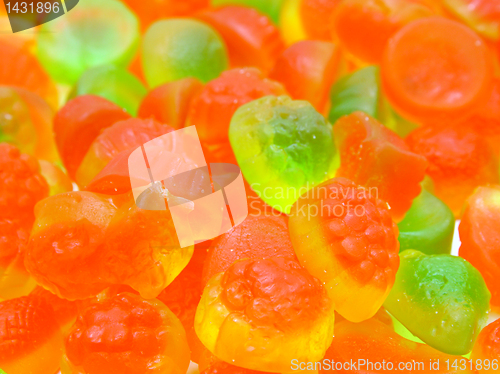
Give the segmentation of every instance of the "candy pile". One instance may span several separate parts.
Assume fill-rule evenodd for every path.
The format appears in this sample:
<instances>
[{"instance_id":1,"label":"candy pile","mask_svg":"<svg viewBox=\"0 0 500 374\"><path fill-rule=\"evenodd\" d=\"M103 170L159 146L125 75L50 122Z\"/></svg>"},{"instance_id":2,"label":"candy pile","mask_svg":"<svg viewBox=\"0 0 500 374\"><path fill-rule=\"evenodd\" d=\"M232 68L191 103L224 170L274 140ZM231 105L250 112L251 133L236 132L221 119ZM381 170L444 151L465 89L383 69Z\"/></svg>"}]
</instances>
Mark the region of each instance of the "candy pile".
<instances>
[{"instance_id":1,"label":"candy pile","mask_svg":"<svg viewBox=\"0 0 500 374\"><path fill-rule=\"evenodd\" d=\"M500 4L499 0L83 0L64 16L20 34L0 33L0 370L9 374L188 374L243 374L304 372L387 373L394 371L424 373L492 373L500 371L500 307ZM248 218L213 240L182 246L169 199L185 200L203 181L214 190L222 188L202 172L173 189L166 185L149 189L138 204L128 157L144 144L190 126L196 129L207 162L237 164L244 178ZM459 219L460 255L451 254L455 225ZM0 6L0 25L8 24L3 2ZM178 163L165 161L163 168L177 171Z\"/></svg>"}]
</instances>

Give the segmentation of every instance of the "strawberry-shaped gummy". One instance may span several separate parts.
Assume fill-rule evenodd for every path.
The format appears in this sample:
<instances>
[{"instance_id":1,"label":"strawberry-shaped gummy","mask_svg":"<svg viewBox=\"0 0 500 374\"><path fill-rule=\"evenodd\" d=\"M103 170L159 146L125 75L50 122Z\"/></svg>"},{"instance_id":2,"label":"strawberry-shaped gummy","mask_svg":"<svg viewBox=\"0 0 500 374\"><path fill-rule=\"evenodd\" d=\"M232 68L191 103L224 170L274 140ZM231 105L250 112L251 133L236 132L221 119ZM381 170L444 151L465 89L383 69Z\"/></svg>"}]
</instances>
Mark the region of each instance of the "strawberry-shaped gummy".
<instances>
[{"instance_id":1,"label":"strawberry-shaped gummy","mask_svg":"<svg viewBox=\"0 0 500 374\"><path fill-rule=\"evenodd\" d=\"M195 328L200 340L214 355L222 360L247 369L275 372L285 372L290 370L290 363L293 358L302 361L316 361L321 359L332 338L334 321L333 304L321 282L312 276L292 257L276 257L267 259L249 259L236 262L228 270L213 277L206 287L196 313Z\"/></svg>"},{"instance_id":2,"label":"strawberry-shaped gummy","mask_svg":"<svg viewBox=\"0 0 500 374\"><path fill-rule=\"evenodd\" d=\"M500 366L500 320L499 318L482 329L474 345L471 355L471 359L475 368L477 373L485 373L490 374L497 373Z\"/></svg>"},{"instance_id":3,"label":"strawberry-shaped gummy","mask_svg":"<svg viewBox=\"0 0 500 374\"><path fill-rule=\"evenodd\" d=\"M377 191L379 197L387 202L391 209L391 214L396 220L400 220L411 206L412 200L419 195L421 189L420 182L424 179L427 163L424 157L411 151L404 141L395 133L370 116L362 112L356 112L338 120L334 126L335 141L340 152L341 164L336 176L348 178L359 184Z\"/></svg>"},{"instance_id":4,"label":"strawberry-shaped gummy","mask_svg":"<svg viewBox=\"0 0 500 374\"><path fill-rule=\"evenodd\" d=\"M61 373L103 374L114 373L139 374L147 373L170 374L185 374L189 365L189 351L184 330L176 316L162 303L156 300L144 300L139 296L128 293L121 294L95 301L82 311L65 341L65 355Z\"/></svg>"},{"instance_id":5,"label":"strawberry-shaped gummy","mask_svg":"<svg viewBox=\"0 0 500 374\"><path fill-rule=\"evenodd\" d=\"M302 196L293 207L289 221L289 229L293 245L299 261L312 275L322 280L335 304L335 310L345 318L353 322L360 322L373 316L380 307L391 290L399 264L399 244L397 240L398 230L391 217L386 203L378 199L376 190L363 188L344 178L335 178L314 188Z\"/></svg>"},{"instance_id":6,"label":"strawberry-shaped gummy","mask_svg":"<svg viewBox=\"0 0 500 374\"><path fill-rule=\"evenodd\" d=\"M57 372L62 353L63 338L52 307L44 298L38 295L31 295L0 302L0 366L6 373L27 374L44 374Z\"/></svg>"}]
</instances>

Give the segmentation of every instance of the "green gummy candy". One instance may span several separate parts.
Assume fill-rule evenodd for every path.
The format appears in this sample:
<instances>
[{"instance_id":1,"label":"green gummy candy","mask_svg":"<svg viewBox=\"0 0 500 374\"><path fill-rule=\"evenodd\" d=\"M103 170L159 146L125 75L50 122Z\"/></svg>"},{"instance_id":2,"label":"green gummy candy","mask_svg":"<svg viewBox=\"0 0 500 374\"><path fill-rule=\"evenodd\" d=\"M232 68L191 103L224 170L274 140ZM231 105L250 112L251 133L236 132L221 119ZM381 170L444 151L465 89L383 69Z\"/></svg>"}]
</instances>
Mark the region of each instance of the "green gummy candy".
<instances>
[{"instance_id":1,"label":"green gummy candy","mask_svg":"<svg viewBox=\"0 0 500 374\"><path fill-rule=\"evenodd\" d=\"M251 7L256 9L262 13L270 17L275 24L279 24L279 18L281 7L285 0L212 0L212 6L231 5L241 5Z\"/></svg>"},{"instance_id":2,"label":"green gummy candy","mask_svg":"<svg viewBox=\"0 0 500 374\"><path fill-rule=\"evenodd\" d=\"M450 254L451 250L455 223L455 219L453 214L446 204L429 192L422 188L421 194L414 200L410 209L402 221L398 223L399 235L400 251L411 249L417 250L426 254Z\"/></svg>"},{"instance_id":3,"label":"green gummy candy","mask_svg":"<svg viewBox=\"0 0 500 374\"><path fill-rule=\"evenodd\" d=\"M113 66L101 66L86 71L80 78L74 87L71 96L73 97L88 94L93 94L105 98L123 108L130 114L135 116L142 99L147 93L147 89L135 76L124 69Z\"/></svg>"},{"instance_id":4,"label":"green gummy candy","mask_svg":"<svg viewBox=\"0 0 500 374\"><path fill-rule=\"evenodd\" d=\"M277 97L267 96L244 105L237 110L231 121L229 132L229 139L239 165L246 179L254 191L269 205L282 212L289 213L294 202L309 189L331 177L335 168L337 160L331 125L314 108L308 101L292 101L288 96Z\"/></svg>"},{"instance_id":5,"label":"green gummy candy","mask_svg":"<svg viewBox=\"0 0 500 374\"><path fill-rule=\"evenodd\" d=\"M134 56L139 43L140 33L139 21L133 12L128 9L122 2L115 0L87 0L79 2L79 5L63 16L42 25L40 31L37 35L37 55L43 66L56 81L67 84L75 84L82 73L92 67L105 64L113 64L126 67Z\"/></svg>"},{"instance_id":6,"label":"green gummy candy","mask_svg":"<svg viewBox=\"0 0 500 374\"><path fill-rule=\"evenodd\" d=\"M144 37L142 47L142 65L146 79L149 85L153 87L169 82L189 77L195 77L205 83L219 76L228 66L228 59L226 47L218 33L209 26L201 22L190 19L170 19L159 21L150 26Z\"/></svg>"},{"instance_id":7,"label":"green gummy candy","mask_svg":"<svg viewBox=\"0 0 500 374\"><path fill-rule=\"evenodd\" d=\"M477 336L481 330L486 324L489 310L490 293L479 271L464 259L450 255L426 255L418 251L407 250L399 254L401 261L394 285L384 304L385 308L413 334L430 346L447 354L462 355L470 352Z\"/></svg>"}]
</instances>

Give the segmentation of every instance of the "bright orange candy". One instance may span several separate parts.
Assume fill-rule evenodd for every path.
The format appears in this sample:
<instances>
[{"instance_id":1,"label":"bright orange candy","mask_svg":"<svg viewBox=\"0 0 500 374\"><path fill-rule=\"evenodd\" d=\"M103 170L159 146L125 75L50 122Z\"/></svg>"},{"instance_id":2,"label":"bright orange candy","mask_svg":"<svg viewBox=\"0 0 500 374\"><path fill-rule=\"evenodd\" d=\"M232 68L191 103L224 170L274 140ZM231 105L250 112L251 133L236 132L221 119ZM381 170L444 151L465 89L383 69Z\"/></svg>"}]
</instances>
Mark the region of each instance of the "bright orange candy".
<instances>
[{"instance_id":1,"label":"bright orange candy","mask_svg":"<svg viewBox=\"0 0 500 374\"><path fill-rule=\"evenodd\" d=\"M270 78L282 83L293 99L300 100L307 100L320 112L324 112L326 103L328 99L330 90L339 73L341 58L340 50L332 43L328 42L307 40L295 43L286 50L283 53L277 60L269 76Z\"/></svg>"},{"instance_id":2,"label":"bright orange candy","mask_svg":"<svg viewBox=\"0 0 500 374\"><path fill-rule=\"evenodd\" d=\"M231 119L235 111L241 106L256 99L269 95L280 95L287 94L282 85L274 81L264 78L260 71L254 68L246 68L244 69L235 69L224 72L221 76L213 80L206 85L202 91L194 100L190 109L187 121L187 125L195 125L199 134L200 138L208 144L228 142L228 130Z\"/></svg>"},{"instance_id":3,"label":"bright orange candy","mask_svg":"<svg viewBox=\"0 0 500 374\"><path fill-rule=\"evenodd\" d=\"M268 16L262 14L253 8L240 6L225 6L212 9L199 13L196 17L209 24L221 35L225 42L228 50L231 67L245 67L252 66L258 68L264 73L269 72L273 65L276 59L285 48L285 45L279 29L273 23Z\"/></svg>"},{"instance_id":4,"label":"bright orange candy","mask_svg":"<svg viewBox=\"0 0 500 374\"><path fill-rule=\"evenodd\" d=\"M374 318L360 323L354 323L343 321L335 325L335 336L331 345L323 358L330 363L330 371L325 365L318 373L323 374L345 371L341 368L350 368L344 372L369 374L388 374L397 371L406 373L411 372L426 374L452 374L456 373L471 374L469 361L461 356L453 356L442 353L424 344L414 342L401 337L385 324ZM357 366L350 366L354 362ZM430 367L431 362L435 365ZM455 360L457 364L453 367Z\"/></svg>"},{"instance_id":5,"label":"bright orange candy","mask_svg":"<svg viewBox=\"0 0 500 374\"><path fill-rule=\"evenodd\" d=\"M181 323L169 309L162 303L156 300L144 300L139 296L128 293L123 293L118 295L91 303L79 316L65 342L65 363L62 368L62 373L101 374L117 373L136 374L150 373L165 374L185 374L189 365L189 351L184 330Z\"/></svg>"},{"instance_id":6,"label":"bright orange candy","mask_svg":"<svg viewBox=\"0 0 500 374\"><path fill-rule=\"evenodd\" d=\"M365 63L376 64L381 62L384 49L390 37L405 25L414 20L432 15L432 10L421 1L415 0L343 0L336 7L334 12L332 29L336 40L356 59Z\"/></svg>"},{"instance_id":7,"label":"bright orange candy","mask_svg":"<svg viewBox=\"0 0 500 374\"><path fill-rule=\"evenodd\" d=\"M348 178L359 184L369 188L374 188L380 198L389 204L392 217L397 220L402 219L407 210L411 207L412 200L421 192L420 182L424 179L427 163L424 157L416 153L411 152L403 139L373 118L362 112L356 112L338 120L334 127L334 133L335 141L340 153L341 163L336 176Z\"/></svg>"},{"instance_id":8,"label":"bright orange candy","mask_svg":"<svg viewBox=\"0 0 500 374\"><path fill-rule=\"evenodd\" d=\"M358 322L373 317L385 300L394 283L396 273L399 267L399 256L398 229L391 217L386 203L378 199L376 190L364 188L345 178L335 178L315 187L303 195L293 206L289 220L289 231L296 254L301 264L314 276L323 282L335 305L335 310L349 321Z\"/></svg>"},{"instance_id":9,"label":"bright orange candy","mask_svg":"<svg viewBox=\"0 0 500 374\"><path fill-rule=\"evenodd\" d=\"M55 373L59 367L59 363L62 355L63 338L52 307L44 298L37 295L31 295L0 302L0 366L6 373L27 374L40 374Z\"/></svg>"},{"instance_id":10,"label":"bright orange candy","mask_svg":"<svg viewBox=\"0 0 500 374\"><path fill-rule=\"evenodd\" d=\"M456 217L459 217L466 198L480 185L498 182L498 167L496 155L489 145L487 140L470 125L469 121L462 123L455 123L425 126L414 130L406 139L407 143L412 151L426 157L429 164L427 172L434 182L434 194L446 203L454 213Z\"/></svg>"},{"instance_id":11,"label":"bright orange candy","mask_svg":"<svg viewBox=\"0 0 500 374\"><path fill-rule=\"evenodd\" d=\"M29 43L20 38L5 37L0 39L0 56L2 56L2 63L0 67L0 85L13 86L25 89L40 96L48 102L52 108L57 108L58 104L58 96L56 87L33 54L29 51Z\"/></svg>"},{"instance_id":12,"label":"bright orange candy","mask_svg":"<svg viewBox=\"0 0 500 374\"><path fill-rule=\"evenodd\" d=\"M490 96L493 74L493 59L484 41L468 27L454 21L438 17L429 17L412 22L396 33L389 41L384 53L381 69L383 87L387 96L396 109L409 118L419 121L439 120L445 118L463 118L473 113Z\"/></svg>"},{"instance_id":13,"label":"bright orange candy","mask_svg":"<svg viewBox=\"0 0 500 374\"><path fill-rule=\"evenodd\" d=\"M331 41L332 37L331 33L333 12L337 6L342 0L301 0L300 11L303 26L310 39L315 40Z\"/></svg>"},{"instance_id":14,"label":"bright orange candy","mask_svg":"<svg viewBox=\"0 0 500 374\"><path fill-rule=\"evenodd\" d=\"M152 90L145 96L138 110L138 117L146 119L151 118L168 125L175 129L179 129L184 127L190 105L193 98L198 92L202 90L203 86L201 82L195 78L186 78L176 81L167 83Z\"/></svg>"},{"instance_id":15,"label":"bright orange candy","mask_svg":"<svg viewBox=\"0 0 500 374\"><path fill-rule=\"evenodd\" d=\"M206 285L211 278L217 274L225 271L234 263L239 260L247 258L253 259L274 257L279 256L295 256L288 229L288 220L285 215L250 214L242 223L234 227L229 231L214 240L208 250L208 254L203 269L203 285Z\"/></svg>"},{"instance_id":16,"label":"bright orange candy","mask_svg":"<svg viewBox=\"0 0 500 374\"><path fill-rule=\"evenodd\" d=\"M74 179L77 170L94 140L100 133L104 129L118 121L131 118L124 110L113 103L103 98L92 95L83 95L70 100L64 107L59 110L54 119L54 130L56 142L61 158L70 177Z\"/></svg>"},{"instance_id":17,"label":"bright orange candy","mask_svg":"<svg viewBox=\"0 0 500 374\"><path fill-rule=\"evenodd\" d=\"M493 374L498 372L500 357L500 319L498 319L483 328L483 329L478 336L473 348L471 355L471 359L473 363L477 373Z\"/></svg>"},{"instance_id":18,"label":"bright orange candy","mask_svg":"<svg viewBox=\"0 0 500 374\"><path fill-rule=\"evenodd\" d=\"M480 271L492 296L490 303L495 309L500 309L500 280L497 275L500 270L500 236L498 230L498 226L500 223L500 186L496 185L478 187L473 194L467 199L460 224L459 229L461 244L459 251L459 255L471 263L474 267Z\"/></svg>"},{"instance_id":19,"label":"bright orange candy","mask_svg":"<svg viewBox=\"0 0 500 374\"><path fill-rule=\"evenodd\" d=\"M78 309L82 302L76 301L71 301L57 297L56 295L46 290L42 287L36 286L30 294L44 299L51 307L54 313L56 320L63 330L63 332L70 327L69 324L73 325L72 324L76 318L78 311Z\"/></svg>"},{"instance_id":20,"label":"bright orange candy","mask_svg":"<svg viewBox=\"0 0 500 374\"><path fill-rule=\"evenodd\" d=\"M106 128L95 138L77 170L75 177L77 183L82 186L86 186L112 159L120 153L127 150L134 149L149 141L174 130L173 128L162 124L152 119L146 119L132 118L123 121L119 121Z\"/></svg>"},{"instance_id":21,"label":"bright orange candy","mask_svg":"<svg viewBox=\"0 0 500 374\"><path fill-rule=\"evenodd\" d=\"M249 259L236 262L224 273L220 273L211 279L205 289L196 314L195 329L201 341L213 354L222 360L247 369L276 372L286 372L290 370L290 363L293 358L302 361L316 361L321 359L333 336L334 317L333 304L320 281L312 276L292 257L275 257L266 259Z\"/></svg>"}]
</instances>

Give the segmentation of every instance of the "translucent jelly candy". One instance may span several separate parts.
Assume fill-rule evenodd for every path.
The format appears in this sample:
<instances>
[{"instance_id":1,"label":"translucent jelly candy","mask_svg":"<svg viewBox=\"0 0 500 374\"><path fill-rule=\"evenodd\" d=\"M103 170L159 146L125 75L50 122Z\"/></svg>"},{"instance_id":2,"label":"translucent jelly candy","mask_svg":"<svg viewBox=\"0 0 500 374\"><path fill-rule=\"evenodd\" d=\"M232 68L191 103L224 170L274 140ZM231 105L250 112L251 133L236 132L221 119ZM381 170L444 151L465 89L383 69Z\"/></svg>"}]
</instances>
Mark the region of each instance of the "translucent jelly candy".
<instances>
[{"instance_id":1,"label":"translucent jelly candy","mask_svg":"<svg viewBox=\"0 0 500 374\"><path fill-rule=\"evenodd\" d=\"M393 105L404 115L417 120L434 120L444 118L460 118L470 114L490 95L493 67L492 58L483 40L469 28L457 22L437 17L429 17L411 23L404 27L391 38L385 50L381 68L382 80L385 92Z\"/></svg>"},{"instance_id":2,"label":"translucent jelly candy","mask_svg":"<svg viewBox=\"0 0 500 374\"><path fill-rule=\"evenodd\" d=\"M262 260L244 260L234 263L225 273L221 273L212 278L205 289L196 314L195 329L201 341L218 358L235 365L254 370L278 372L289 372L291 359L302 361L319 361L332 340L334 320L333 305L320 281L312 276L291 257L276 257Z\"/></svg>"},{"instance_id":3,"label":"translucent jelly candy","mask_svg":"<svg viewBox=\"0 0 500 374\"><path fill-rule=\"evenodd\" d=\"M160 122L168 125L175 129L179 129L184 127L191 103L196 94L202 90L203 86L196 78L185 78L179 80L164 84L150 91L143 99L138 110L138 117L143 118L152 118Z\"/></svg>"},{"instance_id":4,"label":"translucent jelly candy","mask_svg":"<svg viewBox=\"0 0 500 374\"><path fill-rule=\"evenodd\" d=\"M488 373L492 374L497 373L500 366L500 319L497 319L484 328L480 333L474 345L471 355L471 359L477 373Z\"/></svg>"},{"instance_id":5,"label":"translucent jelly candy","mask_svg":"<svg viewBox=\"0 0 500 374\"><path fill-rule=\"evenodd\" d=\"M300 12L303 25L309 39L318 40L324 40L328 41L332 40L332 32L331 27L332 21L332 17L334 10L341 1L342 0L302 0L300 6Z\"/></svg>"},{"instance_id":6,"label":"translucent jelly candy","mask_svg":"<svg viewBox=\"0 0 500 374\"><path fill-rule=\"evenodd\" d=\"M335 7L333 19L333 35L347 51L358 60L368 63L380 63L385 46L390 37L403 26L416 19L429 16L434 13L421 2L413 0L343 0Z\"/></svg>"},{"instance_id":7,"label":"translucent jelly candy","mask_svg":"<svg viewBox=\"0 0 500 374\"><path fill-rule=\"evenodd\" d=\"M299 41L307 39L306 33L304 29L303 22L301 18L300 9L301 3L302 5L302 0L284 0L283 4L280 11L280 17L279 24L282 35L286 45L290 45L295 43Z\"/></svg>"},{"instance_id":8,"label":"translucent jelly candy","mask_svg":"<svg viewBox=\"0 0 500 374\"><path fill-rule=\"evenodd\" d=\"M422 191L418 197L414 199L411 207L402 221L398 223L399 233L398 240L400 244L400 251L408 249L414 249L429 255L436 254L450 254L451 250L455 224L455 219L453 213L446 204L424 189Z\"/></svg>"},{"instance_id":9,"label":"translucent jelly candy","mask_svg":"<svg viewBox=\"0 0 500 374\"><path fill-rule=\"evenodd\" d=\"M61 158L70 177L74 178L78 168L94 140L100 133L102 129L110 126L117 121L124 120L131 117L123 109L103 98L91 95L84 95L71 100L63 107L59 110L54 119L54 129L56 142Z\"/></svg>"},{"instance_id":10,"label":"translucent jelly candy","mask_svg":"<svg viewBox=\"0 0 500 374\"><path fill-rule=\"evenodd\" d=\"M42 374L55 373L58 369L62 353L63 339L58 322L51 306L44 298L38 295L31 295L0 302L0 367L8 373L25 374Z\"/></svg>"},{"instance_id":11,"label":"translucent jelly candy","mask_svg":"<svg viewBox=\"0 0 500 374\"><path fill-rule=\"evenodd\" d=\"M252 66L258 68L265 73L269 72L273 66L276 59L285 47L279 30L268 17L251 8L239 6L226 6L213 9L207 10L197 15L198 18L212 26L221 35L225 42L228 49L230 63L232 67L245 67Z\"/></svg>"},{"instance_id":12,"label":"translucent jelly candy","mask_svg":"<svg viewBox=\"0 0 500 374\"><path fill-rule=\"evenodd\" d=\"M429 164L427 172L434 182L436 196L446 203L457 217L459 216L463 205L466 199L474 190L478 186L489 183L496 183L498 179L498 168L495 154L488 144L487 140L479 134L466 122L435 125L422 127L409 134L406 141L412 151L426 157Z\"/></svg>"},{"instance_id":13,"label":"translucent jelly candy","mask_svg":"<svg viewBox=\"0 0 500 374\"><path fill-rule=\"evenodd\" d=\"M56 81L69 84L74 84L85 70L98 65L111 64L124 67L132 60L138 46L139 38L139 23L136 16L121 2L116 0L108 0L104 3L99 0L86 0L65 15L42 25L37 37L37 51L38 57L43 66Z\"/></svg>"},{"instance_id":14,"label":"translucent jelly candy","mask_svg":"<svg viewBox=\"0 0 500 374\"><path fill-rule=\"evenodd\" d=\"M448 255L432 255L428 256L420 252L412 250L406 250L400 254L401 262L394 285L384 304L387 310L413 334L432 347L449 354L464 355L470 352L477 336L486 323L489 309L490 294L480 273L470 263L459 257Z\"/></svg>"},{"instance_id":15,"label":"translucent jelly candy","mask_svg":"<svg viewBox=\"0 0 500 374\"><path fill-rule=\"evenodd\" d=\"M168 126L159 123L151 119L143 120L135 118L131 118L123 121L119 121L106 128L95 138L77 170L75 179L79 185L86 186L106 165L110 161L121 152L136 148L149 141L174 130Z\"/></svg>"},{"instance_id":16,"label":"translucent jelly candy","mask_svg":"<svg viewBox=\"0 0 500 374\"><path fill-rule=\"evenodd\" d=\"M465 22L466 24L485 37L494 40L498 40L500 36L500 3L489 0L443 0L442 2L446 9L451 13Z\"/></svg>"},{"instance_id":17,"label":"translucent jelly candy","mask_svg":"<svg viewBox=\"0 0 500 374\"><path fill-rule=\"evenodd\" d=\"M44 299L48 303L52 309L54 313L56 320L61 327L63 333L66 332L73 323L77 316L79 307L81 306L81 302L77 301L71 301L59 298L59 297L39 286L37 286L30 294Z\"/></svg>"},{"instance_id":18,"label":"translucent jelly candy","mask_svg":"<svg viewBox=\"0 0 500 374\"><path fill-rule=\"evenodd\" d=\"M286 216L282 215L278 216L263 214L251 214L239 225L214 240L208 250L208 255L203 268L203 283L205 286L213 276L228 269L236 261L247 258L255 259L282 256L295 256L288 229L288 224ZM233 250L237 247L237 251Z\"/></svg>"},{"instance_id":19,"label":"translucent jelly candy","mask_svg":"<svg viewBox=\"0 0 500 374\"><path fill-rule=\"evenodd\" d=\"M39 160L40 169L40 173L47 182L49 186L49 195L51 196L55 195L59 193L69 192L73 190L73 186L71 181L67 174L58 166L56 164L43 160Z\"/></svg>"},{"instance_id":20,"label":"translucent jelly candy","mask_svg":"<svg viewBox=\"0 0 500 374\"><path fill-rule=\"evenodd\" d=\"M164 289L156 298L164 303L180 320L186 332L187 339L191 353L191 361L198 362L201 354L204 349L203 345L199 340L194 329L194 322L196 310L202 294L203 290L201 279L203 268L203 264L207 254L206 246L202 244L195 246L194 254L189 263L167 288Z\"/></svg>"},{"instance_id":21,"label":"translucent jelly candy","mask_svg":"<svg viewBox=\"0 0 500 374\"><path fill-rule=\"evenodd\" d=\"M306 40L297 43L291 46L277 59L273 69L269 75L271 79L275 79L283 84L288 92L294 99L305 100L309 101L318 111L323 112L327 101L330 88L334 81L338 77L341 58L340 50L332 43L319 41Z\"/></svg>"},{"instance_id":22,"label":"translucent jelly candy","mask_svg":"<svg viewBox=\"0 0 500 374\"><path fill-rule=\"evenodd\" d=\"M21 87L40 96L44 99L55 109L58 103L58 94L55 86L36 58L29 50L29 44L19 39L13 39L10 34L8 38L0 38L0 54L2 57L2 63L0 66L0 85Z\"/></svg>"},{"instance_id":23,"label":"translucent jelly candy","mask_svg":"<svg viewBox=\"0 0 500 374\"><path fill-rule=\"evenodd\" d=\"M147 91L143 84L133 75L124 69L111 65L106 65L88 69L80 77L73 89L72 96L79 96L89 94L100 96L112 102L125 109L127 113L135 116L142 98L146 95Z\"/></svg>"},{"instance_id":24,"label":"translucent jelly candy","mask_svg":"<svg viewBox=\"0 0 500 374\"><path fill-rule=\"evenodd\" d=\"M403 139L374 119L362 112L356 112L350 115L341 118L335 123L334 130L335 142L340 152L341 164L336 176L349 178L358 184L374 188L381 199L386 201L390 206L391 214L395 219L400 220L411 205L412 201L421 191L420 183L424 177L427 164L425 158L418 154L411 152Z\"/></svg>"},{"instance_id":25,"label":"translucent jelly candy","mask_svg":"<svg viewBox=\"0 0 500 374\"><path fill-rule=\"evenodd\" d=\"M52 123L54 113L50 106L39 96L31 92L21 88L14 87L0 86L0 142L7 142L16 145L22 152L27 153L46 160L54 161L58 160L56 145L53 138Z\"/></svg>"},{"instance_id":26,"label":"translucent jelly candy","mask_svg":"<svg viewBox=\"0 0 500 374\"><path fill-rule=\"evenodd\" d=\"M94 302L82 311L65 342L65 359L61 369L63 374L107 374L117 372L131 374L153 373L178 374L185 374L189 365L189 351L184 330L180 322L170 310L162 303L156 300L145 300L135 294L123 293L119 295Z\"/></svg>"},{"instance_id":27,"label":"translucent jelly candy","mask_svg":"<svg viewBox=\"0 0 500 374\"><path fill-rule=\"evenodd\" d=\"M219 359L212 354L204 347L202 354L198 367L200 374L264 374L268 372L258 371L244 368L232 365Z\"/></svg>"},{"instance_id":28,"label":"translucent jelly candy","mask_svg":"<svg viewBox=\"0 0 500 374\"><path fill-rule=\"evenodd\" d=\"M500 219L500 186L484 186L476 189L476 191L467 199L459 229L461 244L459 251L459 255L467 260L477 269L481 272L492 295L491 304L493 308L500 308L500 285L498 274L500 267L500 250L498 232L498 226Z\"/></svg>"},{"instance_id":29,"label":"translucent jelly candy","mask_svg":"<svg viewBox=\"0 0 500 374\"><path fill-rule=\"evenodd\" d=\"M147 30L142 43L142 64L145 77L149 85L154 88L159 85L180 79L190 77L198 78L203 82L207 82L216 77L227 68L228 60L226 48L220 36L209 26L199 21L188 19L169 19L156 22Z\"/></svg>"},{"instance_id":30,"label":"translucent jelly candy","mask_svg":"<svg viewBox=\"0 0 500 374\"><path fill-rule=\"evenodd\" d=\"M257 9L259 11L267 15L272 19L275 24L279 24L279 16L280 10L283 0L212 0L212 6L216 6L232 4L236 4Z\"/></svg>"},{"instance_id":31,"label":"translucent jelly candy","mask_svg":"<svg viewBox=\"0 0 500 374\"><path fill-rule=\"evenodd\" d=\"M289 221L290 236L297 256L302 265L314 276L323 281L331 298L335 304L335 310L345 318L354 322L359 322L372 317L381 306L392 287L399 264L399 244L397 240L398 228L391 218L386 203L379 200L373 190L363 188L344 178L335 178L316 187L304 194L293 207Z\"/></svg>"},{"instance_id":32,"label":"translucent jelly candy","mask_svg":"<svg viewBox=\"0 0 500 374\"><path fill-rule=\"evenodd\" d=\"M349 367L353 373L373 374L390 373L395 371L406 372L413 372L421 374L452 374L457 373L472 374L469 361L463 357L444 354L426 345L408 340L395 333L392 329L374 318L363 322L355 324L347 321L343 321L335 325L335 336L331 345L325 354L324 361L328 362L330 367L323 366L320 374L342 371L341 367ZM456 360L458 364L457 369L452 366ZM353 361L357 366L350 366Z\"/></svg>"},{"instance_id":33,"label":"translucent jelly candy","mask_svg":"<svg viewBox=\"0 0 500 374\"><path fill-rule=\"evenodd\" d=\"M292 205L305 190L324 181L335 169L336 155L331 126L307 101L293 101L287 96L276 97L269 96L254 101L239 108L232 118L229 133L229 138L239 165L246 179L261 198L276 210L289 213Z\"/></svg>"},{"instance_id":34,"label":"translucent jelly candy","mask_svg":"<svg viewBox=\"0 0 500 374\"><path fill-rule=\"evenodd\" d=\"M222 73L221 76L209 82L195 98L192 103L187 120L187 125L195 125L199 135L202 140L208 143L214 143L227 142L228 138L228 131L232 116L238 108L247 103L259 98L269 95L281 95L286 93L283 87L277 82L264 78L259 70L252 68L246 68L244 69L235 69Z\"/></svg>"}]
</instances>

